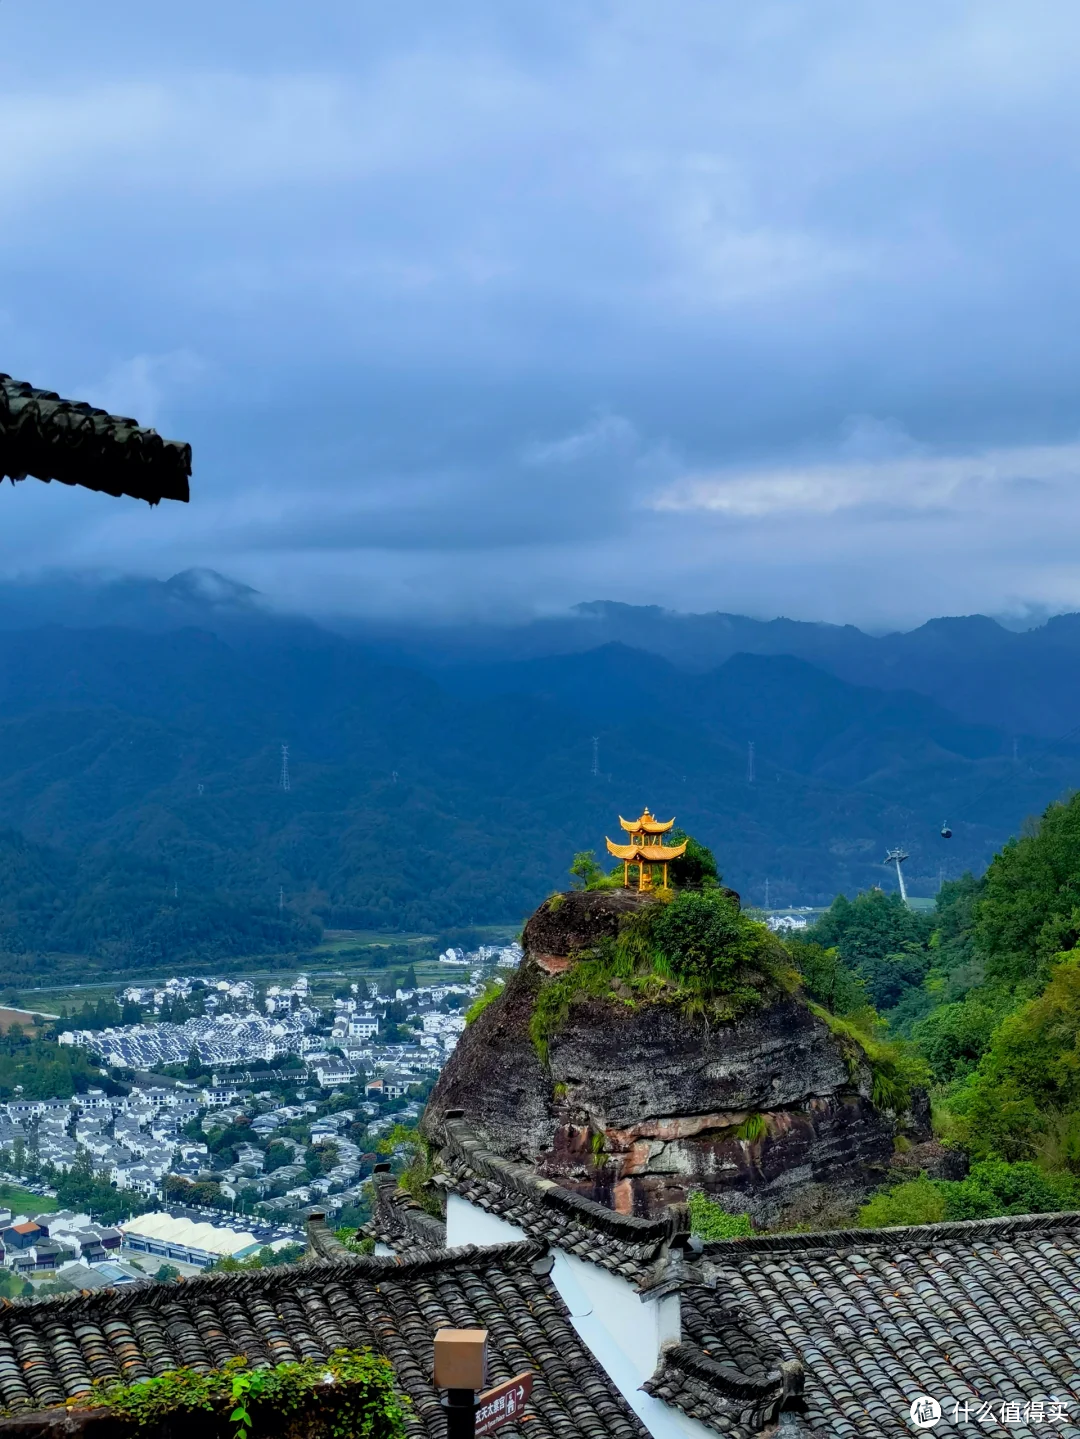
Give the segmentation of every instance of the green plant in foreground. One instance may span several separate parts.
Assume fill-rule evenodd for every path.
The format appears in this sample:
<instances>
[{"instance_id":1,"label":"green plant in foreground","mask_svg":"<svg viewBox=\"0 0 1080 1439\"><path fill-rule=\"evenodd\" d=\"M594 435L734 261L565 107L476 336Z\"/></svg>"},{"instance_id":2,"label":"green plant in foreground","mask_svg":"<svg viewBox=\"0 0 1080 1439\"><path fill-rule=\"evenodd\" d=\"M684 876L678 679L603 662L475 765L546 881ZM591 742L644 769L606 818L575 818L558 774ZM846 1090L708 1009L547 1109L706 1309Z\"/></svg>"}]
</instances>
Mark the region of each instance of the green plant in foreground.
<instances>
[{"instance_id":1,"label":"green plant in foreground","mask_svg":"<svg viewBox=\"0 0 1080 1439\"><path fill-rule=\"evenodd\" d=\"M692 1234L704 1240L723 1240L749 1236L753 1233L750 1219L747 1214L732 1214L699 1190L692 1190L687 1198Z\"/></svg>"},{"instance_id":2,"label":"green plant in foreground","mask_svg":"<svg viewBox=\"0 0 1080 1439\"><path fill-rule=\"evenodd\" d=\"M436 1150L414 1126L399 1123L379 1142L378 1151L383 1154L404 1156L407 1162L398 1177L398 1186L406 1191L428 1213L437 1218L442 1218L442 1208L438 1196L431 1190L430 1181L439 1168Z\"/></svg>"},{"instance_id":3,"label":"green plant in foreground","mask_svg":"<svg viewBox=\"0 0 1080 1439\"><path fill-rule=\"evenodd\" d=\"M357 1237L356 1231L347 1227L343 1227L334 1231L335 1237L352 1253L363 1256L370 1256L374 1254L376 1240L369 1236L361 1239Z\"/></svg>"},{"instance_id":4,"label":"green plant in foreground","mask_svg":"<svg viewBox=\"0 0 1080 1439\"><path fill-rule=\"evenodd\" d=\"M404 1404L395 1391L393 1370L386 1359L367 1350L340 1350L324 1361L314 1359L251 1370L243 1357L231 1360L221 1369L203 1373L184 1368L130 1384L115 1381L97 1382L88 1406L105 1408L140 1428L154 1427L177 1413L228 1411L228 1421L236 1426L233 1439L248 1439L260 1426L260 1415L267 1418L266 1428L280 1429L280 1417L311 1411L315 1429L333 1439L350 1439L361 1434L367 1439L405 1439Z\"/></svg>"}]
</instances>

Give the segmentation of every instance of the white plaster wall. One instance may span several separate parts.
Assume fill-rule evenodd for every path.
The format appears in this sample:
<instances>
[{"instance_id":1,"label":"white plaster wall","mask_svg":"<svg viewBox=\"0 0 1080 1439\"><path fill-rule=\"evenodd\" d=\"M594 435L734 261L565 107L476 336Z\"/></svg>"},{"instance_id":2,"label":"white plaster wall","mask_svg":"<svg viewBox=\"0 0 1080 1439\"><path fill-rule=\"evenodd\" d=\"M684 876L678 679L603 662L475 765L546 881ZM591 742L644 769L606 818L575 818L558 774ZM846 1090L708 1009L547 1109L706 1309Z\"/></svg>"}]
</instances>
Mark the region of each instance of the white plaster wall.
<instances>
[{"instance_id":1,"label":"white plaster wall","mask_svg":"<svg viewBox=\"0 0 1080 1439\"><path fill-rule=\"evenodd\" d=\"M638 1291L623 1278L553 1247L554 1263L552 1279L571 1316L575 1329L654 1439L716 1439L715 1432L671 1406L645 1393L640 1387L657 1369L662 1345L682 1337L678 1295L643 1301ZM452 1192L447 1197L447 1245L452 1248L467 1244L488 1246L526 1239L523 1229L477 1207Z\"/></svg>"},{"instance_id":2,"label":"white plaster wall","mask_svg":"<svg viewBox=\"0 0 1080 1439\"><path fill-rule=\"evenodd\" d=\"M661 1344L679 1339L681 1330L678 1295L643 1301L638 1291L620 1276L554 1248L555 1263L551 1277L571 1314L575 1329L654 1439L715 1439L715 1432L659 1399L644 1392L640 1386L658 1368Z\"/></svg>"},{"instance_id":3,"label":"white plaster wall","mask_svg":"<svg viewBox=\"0 0 1080 1439\"><path fill-rule=\"evenodd\" d=\"M454 1193L447 1195L446 1226L446 1243L449 1248L470 1244L481 1246L492 1246L521 1240L527 1237L522 1229L476 1206Z\"/></svg>"}]
</instances>

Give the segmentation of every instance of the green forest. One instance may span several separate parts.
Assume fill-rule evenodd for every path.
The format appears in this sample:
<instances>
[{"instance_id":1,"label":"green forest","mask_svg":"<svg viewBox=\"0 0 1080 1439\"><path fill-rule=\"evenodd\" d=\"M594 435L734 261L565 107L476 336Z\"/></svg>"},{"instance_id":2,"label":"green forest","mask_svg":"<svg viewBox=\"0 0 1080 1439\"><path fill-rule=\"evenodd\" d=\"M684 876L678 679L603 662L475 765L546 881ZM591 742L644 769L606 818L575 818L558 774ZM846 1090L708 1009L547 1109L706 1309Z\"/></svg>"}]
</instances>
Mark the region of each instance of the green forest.
<instances>
[{"instance_id":1,"label":"green forest","mask_svg":"<svg viewBox=\"0 0 1080 1439\"><path fill-rule=\"evenodd\" d=\"M181 960L211 964L240 957L300 952L319 943L323 929L317 921L205 885L180 886L167 866L113 850L105 854L82 851L73 853L30 841L14 831L0 832L0 983L7 985L40 984L92 971L108 973L149 972Z\"/></svg>"},{"instance_id":2,"label":"green forest","mask_svg":"<svg viewBox=\"0 0 1080 1439\"><path fill-rule=\"evenodd\" d=\"M264 956L311 952L325 929L423 933L522 921L560 878L565 855L588 845L601 850L618 817L646 803L698 834L721 836L728 880L751 905L770 893L777 903L824 903L840 890L864 891L880 877L885 836L898 830L909 837L912 891L929 893L942 860L980 872L1018 811L1042 807L1075 773L1075 752L1045 751L987 723L958 718L924 695L858 686L791 657L741 654L702 674L622 645L492 666L441 662L425 668L408 655L268 618L257 633L214 634L191 627L153 635L121 628L0 633L0 986L213 966L257 967ZM938 837L941 809L967 814L945 856ZM746 735L756 735L758 779L746 782ZM281 784L281 744L289 744L290 786ZM1058 681L1063 665L1051 655L1040 662Z\"/></svg>"},{"instance_id":3,"label":"green forest","mask_svg":"<svg viewBox=\"0 0 1080 1439\"><path fill-rule=\"evenodd\" d=\"M971 1161L966 1179L909 1178L875 1195L860 1216L862 1223L882 1225L1080 1208L1080 796L1052 805L996 855L981 879L969 874L942 887L935 912L924 915L908 910L898 896L871 889L850 900L841 895L805 937L787 941L810 997L872 1039L886 1039L923 1067L931 1096L935 1135Z\"/></svg>"}]
</instances>

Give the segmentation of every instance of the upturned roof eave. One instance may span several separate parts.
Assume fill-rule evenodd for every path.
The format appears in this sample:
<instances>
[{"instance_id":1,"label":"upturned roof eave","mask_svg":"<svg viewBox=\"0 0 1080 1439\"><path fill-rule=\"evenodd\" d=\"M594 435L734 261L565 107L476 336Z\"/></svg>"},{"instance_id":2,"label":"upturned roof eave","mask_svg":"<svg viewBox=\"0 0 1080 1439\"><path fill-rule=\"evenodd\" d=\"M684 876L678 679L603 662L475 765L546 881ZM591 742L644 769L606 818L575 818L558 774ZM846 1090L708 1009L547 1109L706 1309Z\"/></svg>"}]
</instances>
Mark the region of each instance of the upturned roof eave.
<instances>
[{"instance_id":1,"label":"upturned roof eave","mask_svg":"<svg viewBox=\"0 0 1080 1439\"><path fill-rule=\"evenodd\" d=\"M66 401L54 392L42 390L0 372L0 477L18 481L31 476L47 483L54 481L113 495L140 499L154 506L164 499L189 502L192 447L183 442L164 439L153 429L81 402Z\"/></svg>"}]
</instances>

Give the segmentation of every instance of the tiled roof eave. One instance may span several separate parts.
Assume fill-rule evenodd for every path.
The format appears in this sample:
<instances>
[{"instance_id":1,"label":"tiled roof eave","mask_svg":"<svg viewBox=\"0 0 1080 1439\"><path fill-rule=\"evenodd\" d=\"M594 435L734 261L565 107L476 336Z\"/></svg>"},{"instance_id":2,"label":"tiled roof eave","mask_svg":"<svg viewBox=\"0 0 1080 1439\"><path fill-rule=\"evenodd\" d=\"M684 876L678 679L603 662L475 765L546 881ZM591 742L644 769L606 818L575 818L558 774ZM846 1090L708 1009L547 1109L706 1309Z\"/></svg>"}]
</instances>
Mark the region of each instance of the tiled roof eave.
<instances>
[{"instance_id":1,"label":"tiled roof eave","mask_svg":"<svg viewBox=\"0 0 1080 1439\"><path fill-rule=\"evenodd\" d=\"M0 476L18 480L28 477L76 485L115 496L127 495L154 505L165 499L188 502L191 470L191 447L185 443L163 439L157 432L134 421L82 403L66 401L53 392L41 390L0 373Z\"/></svg>"},{"instance_id":2,"label":"tiled roof eave","mask_svg":"<svg viewBox=\"0 0 1080 1439\"><path fill-rule=\"evenodd\" d=\"M445 1188L538 1238L626 1277L643 1278L647 1269L657 1261L687 1224L685 1210L675 1206L663 1218L651 1219L621 1214L535 1174L526 1166L489 1151L465 1120L444 1120L441 1157L446 1172L440 1179Z\"/></svg>"},{"instance_id":3,"label":"tiled roof eave","mask_svg":"<svg viewBox=\"0 0 1080 1439\"><path fill-rule=\"evenodd\" d=\"M946 1222L922 1225L755 1235L734 1239L706 1241L701 1257L725 1262L742 1254L767 1254L886 1250L925 1248L966 1241L983 1242L1023 1235L1036 1231L1051 1233L1080 1228L1080 1212L1071 1211Z\"/></svg>"},{"instance_id":4,"label":"tiled roof eave","mask_svg":"<svg viewBox=\"0 0 1080 1439\"><path fill-rule=\"evenodd\" d=\"M535 1378L527 1432L537 1439L646 1439L645 1429L579 1338L543 1264L544 1245L528 1242L396 1257L316 1258L276 1269L204 1275L174 1284L140 1283L117 1289L8 1303L0 1308L0 1402L12 1418L4 1429L31 1437L69 1429L67 1404L78 1405L96 1378L133 1380L185 1366L204 1372L241 1356L256 1366L325 1357L340 1347L370 1348L390 1361L399 1393L410 1400L409 1439L443 1439L445 1421L430 1377L434 1334L447 1323L488 1328L490 1373L496 1383L526 1367Z\"/></svg>"}]
</instances>

